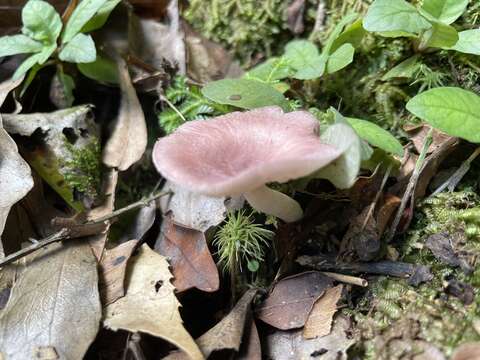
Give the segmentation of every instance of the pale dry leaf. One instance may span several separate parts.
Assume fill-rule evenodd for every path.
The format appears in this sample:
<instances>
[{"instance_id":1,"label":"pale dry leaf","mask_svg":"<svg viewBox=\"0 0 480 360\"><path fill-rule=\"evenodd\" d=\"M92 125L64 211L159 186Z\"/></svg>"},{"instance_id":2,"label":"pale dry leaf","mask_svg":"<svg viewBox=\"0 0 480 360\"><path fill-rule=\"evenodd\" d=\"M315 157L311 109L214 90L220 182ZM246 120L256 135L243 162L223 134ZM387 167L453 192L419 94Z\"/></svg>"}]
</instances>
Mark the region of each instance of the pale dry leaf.
<instances>
[{"instance_id":1,"label":"pale dry leaf","mask_svg":"<svg viewBox=\"0 0 480 360\"><path fill-rule=\"evenodd\" d=\"M121 103L119 112L114 129L103 150L103 162L108 166L123 171L127 169L141 158L145 151L147 143L147 131L144 113L134 88L132 84L126 63L122 60L118 60L118 71L121 94Z\"/></svg>"},{"instance_id":2,"label":"pale dry leaf","mask_svg":"<svg viewBox=\"0 0 480 360\"><path fill-rule=\"evenodd\" d=\"M230 198L220 197L212 197L189 191L171 182L167 181L161 191L171 191L174 195L161 197L159 200L160 207L163 213L171 212L174 221L190 228L205 232L211 227L216 226L225 220L228 211L232 211L243 208L245 198L241 197Z\"/></svg>"},{"instance_id":3,"label":"pale dry leaf","mask_svg":"<svg viewBox=\"0 0 480 360\"><path fill-rule=\"evenodd\" d=\"M0 107L2 106L6 98L10 92L11 91L20 85L23 80L24 76L23 76L16 80L9 79L4 81L0 83Z\"/></svg>"},{"instance_id":4,"label":"pale dry leaf","mask_svg":"<svg viewBox=\"0 0 480 360\"><path fill-rule=\"evenodd\" d=\"M130 240L112 249L107 249L99 264L99 288L103 306L105 306L114 302L118 299L124 296L125 292L124 286L127 263L139 240Z\"/></svg>"},{"instance_id":5,"label":"pale dry leaf","mask_svg":"<svg viewBox=\"0 0 480 360\"><path fill-rule=\"evenodd\" d=\"M324 336L330 334L333 317L337 310L337 303L341 296L343 287L342 285L338 285L325 291L325 294L318 299L313 306L305 324L303 332L303 337L306 339L311 339Z\"/></svg>"},{"instance_id":6,"label":"pale dry leaf","mask_svg":"<svg viewBox=\"0 0 480 360\"><path fill-rule=\"evenodd\" d=\"M452 356L451 360L476 360L480 359L480 342L473 342L471 343L466 343L459 346L454 352Z\"/></svg>"},{"instance_id":7,"label":"pale dry leaf","mask_svg":"<svg viewBox=\"0 0 480 360\"><path fill-rule=\"evenodd\" d=\"M171 342L187 354L189 358L195 360L204 358L198 346L185 329L178 309L180 305L174 293L175 288L171 283L172 275L169 269L169 265L165 258L151 250L147 245L143 245L136 256L132 257L127 268L126 285L126 295L106 307L104 323L106 327L115 330L122 329L134 332L144 332Z\"/></svg>"},{"instance_id":8,"label":"pale dry leaf","mask_svg":"<svg viewBox=\"0 0 480 360\"><path fill-rule=\"evenodd\" d=\"M350 321L344 317L340 316L335 319L332 330L330 334L322 337L308 340L303 338L301 329L294 331L278 331L268 336L267 339L266 354L268 359L283 360L309 360L317 358L324 360L346 360L347 356L346 351L355 343L355 339L349 336L348 331L350 327Z\"/></svg>"},{"instance_id":9,"label":"pale dry leaf","mask_svg":"<svg viewBox=\"0 0 480 360\"><path fill-rule=\"evenodd\" d=\"M54 244L29 256L25 270L20 274L12 289L11 296L0 318L0 351L6 359L33 359L39 348L52 347L61 359L81 359L94 339L98 331L101 317L101 308L98 290L97 262L87 243L72 241L66 244Z\"/></svg>"},{"instance_id":10,"label":"pale dry leaf","mask_svg":"<svg viewBox=\"0 0 480 360\"><path fill-rule=\"evenodd\" d=\"M89 211L87 215L88 220L93 221L109 214L114 211L115 193L118 180L118 171L115 169L110 169L109 171L105 172L102 187L102 192L104 195L104 200L101 205ZM110 223L107 222L105 231L101 234L89 236L88 240L90 245L96 258L100 261L104 250L108 234Z\"/></svg>"},{"instance_id":11,"label":"pale dry leaf","mask_svg":"<svg viewBox=\"0 0 480 360\"><path fill-rule=\"evenodd\" d=\"M2 127L2 119L0 116L0 241L8 215L12 206L26 195L33 186L33 180L30 168L23 158L19 155L17 146L14 141ZM5 256L3 247L0 242L0 257Z\"/></svg>"},{"instance_id":12,"label":"pale dry leaf","mask_svg":"<svg viewBox=\"0 0 480 360\"><path fill-rule=\"evenodd\" d=\"M240 350L236 359L239 360L261 360L262 358L261 344L257 328L255 322L251 317L249 327L247 324L245 329Z\"/></svg>"}]
</instances>

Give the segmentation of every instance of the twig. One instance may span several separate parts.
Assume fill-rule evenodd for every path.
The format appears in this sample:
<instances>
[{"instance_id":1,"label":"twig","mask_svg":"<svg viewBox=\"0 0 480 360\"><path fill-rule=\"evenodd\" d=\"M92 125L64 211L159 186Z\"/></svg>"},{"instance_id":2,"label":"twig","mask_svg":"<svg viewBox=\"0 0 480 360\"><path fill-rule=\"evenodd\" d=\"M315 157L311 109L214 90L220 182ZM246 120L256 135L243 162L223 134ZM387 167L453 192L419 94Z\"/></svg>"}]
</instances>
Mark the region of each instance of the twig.
<instances>
[{"instance_id":1,"label":"twig","mask_svg":"<svg viewBox=\"0 0 480 360\"><path fill-rule=\"evenodd\" d=\"M387 169L382 180L381 186L380 187L372 203L371 204L362 226L361 230L363 231L365 228L367 224L369 219L372 215L374 211L380 197L383 193L383 190L389 177L392 167L391 163Z\"/></svg>"},{"instance_id":2,"label":"twig","mask_svg":"<svg viewBox=\"0 0 480 360\"><path fill-rule=\"evenodd\" d=\"M368 287L368 281L362 278L353 276L336 273L328 272L321 272L324 274L340 282L353 285L364 287Z\"/></svg>"},{"instance_id":3,"label":"twig","mask_svg":"<svg viewBox=\"0 0 480 360\"><path fill-rule=\"evenodd\" d=\"M425 159L429 148L433 140L433 128L431 128L428 133L426 137L420 154L415 166L415 168L411 176L403 197L399 207L386 240L388 244L392 240L396 233L399 224L402 217L407 204L410 199L411 199L419 177L424 167Z\"/></svg>"},{"instance_id":4,"label":"twig","mask_svg":"<svg viewBox=\"0 0 480 360\"><path fill-rule=\"evenodd\" d=\"M451 193L466 174L469 170L472 162L480 155L480 147L478 147L469 157L468 159L464 161L460 167L448 179L433 192L431 196L434 196L440 193L447 188Z\"/></svg>"},{"instance_id":5,"label":"twig","mask_svg":"<svg viewBox=\"0 0 480 360\"><path fill-rule=\"evenodd\" d=\"M55 233L50 235L47 237L36 242L29 246L7 256L0 260L0 268L15 261L32 253L53 243L58 242L72 238L73 236L79 232L72 229L64 227ZM100 224L119 216L124 213L149 204L152 201L163 196L171 194L171 190L166 192L161 192L153 195L145 199L140 200L125 207L117 210L107 215L78 225L91 225ZM93 234L85 234L85 236L91 235Z\"/></svg>"}]
</instances>

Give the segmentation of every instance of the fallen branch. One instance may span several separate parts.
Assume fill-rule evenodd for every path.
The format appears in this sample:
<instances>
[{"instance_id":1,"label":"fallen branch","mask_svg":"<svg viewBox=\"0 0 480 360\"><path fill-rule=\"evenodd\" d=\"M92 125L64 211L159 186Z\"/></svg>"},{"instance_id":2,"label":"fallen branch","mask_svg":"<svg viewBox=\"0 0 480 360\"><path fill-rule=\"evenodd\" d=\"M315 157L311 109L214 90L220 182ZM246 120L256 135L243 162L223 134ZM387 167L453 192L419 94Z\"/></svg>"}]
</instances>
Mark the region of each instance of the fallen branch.
<instances>
[{"instance_id":1,"label":"fallen branch","mask_svg":"<svg viewBox=\"0 0 480 360\"><path fill-rule=\"evenodd\" d=\"M92 220L81 223L74 227L69 228L65 227L41 240L36 241L31 245L7 256L0 260L0 267L2 267L28 255L53 243L63 241L69 239L83 237L98 234L100 227L94 225L102 224L127 212L147 205L151 202L163 196L171 194L171 191L161 192L140 200L125 207L117 210L105 216ZM80 226L84 227L85 230L80 237L78 227Z\"/></svg>"}]
</instances>

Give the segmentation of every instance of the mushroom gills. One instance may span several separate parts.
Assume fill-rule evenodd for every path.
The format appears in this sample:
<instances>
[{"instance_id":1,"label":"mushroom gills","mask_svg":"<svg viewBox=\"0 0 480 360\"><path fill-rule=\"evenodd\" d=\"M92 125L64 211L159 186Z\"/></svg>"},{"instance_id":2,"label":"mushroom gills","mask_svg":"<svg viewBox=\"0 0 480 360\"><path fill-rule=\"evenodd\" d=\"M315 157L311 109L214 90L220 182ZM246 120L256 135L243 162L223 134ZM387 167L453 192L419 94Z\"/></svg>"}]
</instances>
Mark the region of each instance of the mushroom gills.
<instances>
[{"instance_id":1,"label":"mushroom gills","mask_svg":"<svg viewBox=\"0 0 480 360\"><path fill-rule=\"evenodd\" d=\"M273 215L281 219L286 222L295 222L303 217L303 211L297 201L286 195L278 191L271 189L266 186L262 186L251 191L246 192L244 195L249 204L255 209L266 214Z\"/></svg>"}]
</instances>

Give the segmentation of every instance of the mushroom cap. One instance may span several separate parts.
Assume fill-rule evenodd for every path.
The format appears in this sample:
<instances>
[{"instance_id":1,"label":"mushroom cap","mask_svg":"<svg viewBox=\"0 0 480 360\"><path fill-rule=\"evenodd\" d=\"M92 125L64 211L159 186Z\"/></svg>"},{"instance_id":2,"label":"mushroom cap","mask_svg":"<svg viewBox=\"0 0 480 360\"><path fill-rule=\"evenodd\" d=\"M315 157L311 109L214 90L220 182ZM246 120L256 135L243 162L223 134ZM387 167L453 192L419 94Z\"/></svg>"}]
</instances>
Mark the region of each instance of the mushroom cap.
<instances>
[{"instance_id":1,"label":"mushroom cap","mask_svg":"<svg viewBox=\"0 0 480 360\"><path fill-rule=\"evenodd\" d=\"M153 161L158 171L167 179L192 191L215 196L236 195L250 191L270 182L284 182L308 175L328 164L342 153L333 146L321 142L318 133L319 124L313 115L304 111L284 113L279 107L273 106L242 112L234 112L207 120L186 122L172 134L157 141L153 150Z\"/></svg>"}]
</instances>

